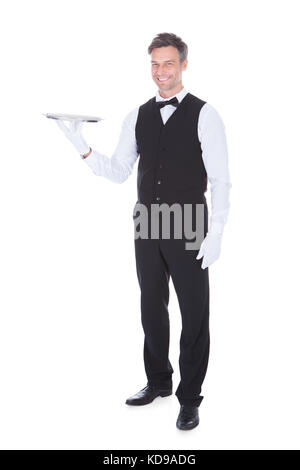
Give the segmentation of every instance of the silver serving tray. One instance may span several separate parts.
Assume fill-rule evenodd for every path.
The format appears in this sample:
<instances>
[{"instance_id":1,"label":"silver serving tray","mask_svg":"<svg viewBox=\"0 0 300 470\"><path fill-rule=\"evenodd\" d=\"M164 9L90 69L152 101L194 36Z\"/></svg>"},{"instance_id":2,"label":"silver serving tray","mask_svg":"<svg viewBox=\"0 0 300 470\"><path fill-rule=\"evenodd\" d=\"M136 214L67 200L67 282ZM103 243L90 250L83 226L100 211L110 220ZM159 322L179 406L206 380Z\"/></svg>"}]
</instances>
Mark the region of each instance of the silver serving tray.
<instances>
[{"instance_id":1,"label":"silver serving tray","mask_svg":"<svg viewBox=\"0 0 300 470\"><path fill-rule=\"evenodd\" d=\"M43 115L47 117L47 118L60 120L73 121L94 122L98 122L104 119L102 118L93 116L79 115L73 114L53 113L43 113Z\"/></svg>"}]
</instances>

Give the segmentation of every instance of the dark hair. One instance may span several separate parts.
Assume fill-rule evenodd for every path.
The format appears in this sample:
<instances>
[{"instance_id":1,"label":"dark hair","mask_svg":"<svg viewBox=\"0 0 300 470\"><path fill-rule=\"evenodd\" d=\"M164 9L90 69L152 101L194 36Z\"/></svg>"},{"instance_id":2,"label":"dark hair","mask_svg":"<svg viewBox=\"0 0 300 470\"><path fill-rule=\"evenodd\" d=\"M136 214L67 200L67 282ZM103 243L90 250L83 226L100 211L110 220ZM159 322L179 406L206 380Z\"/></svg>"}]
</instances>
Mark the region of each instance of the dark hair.
<instances>
[{"instance_id":1,"label":"dark hair","mask_svg":"<svg viewBox=\"0 0 300 470\"><path fill-rule=\"evenodd\" d=\"M187 57L188 53L188 46L183 42L181 38L176 35L172 33L160 33L156 35L156 36L152 41L149 47L148 48L148 54L151 54L153 49L163 47L172 46L174 47L178 50L180 62L182 64Z\"/></svg>"}]
</instances>

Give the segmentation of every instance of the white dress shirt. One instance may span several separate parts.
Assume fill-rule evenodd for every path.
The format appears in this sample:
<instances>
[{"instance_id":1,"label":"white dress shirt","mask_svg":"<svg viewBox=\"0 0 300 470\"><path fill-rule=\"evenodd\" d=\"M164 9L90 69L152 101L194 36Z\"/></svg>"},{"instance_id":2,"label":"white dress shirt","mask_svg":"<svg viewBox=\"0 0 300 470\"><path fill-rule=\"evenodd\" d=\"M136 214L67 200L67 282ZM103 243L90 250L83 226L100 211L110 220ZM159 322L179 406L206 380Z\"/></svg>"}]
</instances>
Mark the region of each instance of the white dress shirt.
<instances>
[{"instance_id":1,"label":"white dress shirt","mask_svg":"<svg viewBox=\"0 0 300 470\"><path fill-rule=\"evenodd\" d=\"M210 104L205 103L201 109L199 114L198 125L198 137L201 145L203 162L206 170L211 192L211 203L210 230L215 233L222 233L227 219L230 205L229 200L229 192L232 185L229 174L227 145L225 133L225 127L220 116L215 109ZM139 106L126 115L122 127L118 144L111 158L99 153L93 149L90 155L84 160L97 176L103 176L114 182L121 183L125 181L132 172L135 163L139 155L137 149L137 144L135 134L135 128L138 116ZM164 124L177 108L172 105L166 105L160 109L162 119ZM187 93L183 86L180 92L175 95L180 103ZM156 101L164 100L157 89L156 96ZM173 96L166 99L170 100Z\"/></svg>"}]
</instances>

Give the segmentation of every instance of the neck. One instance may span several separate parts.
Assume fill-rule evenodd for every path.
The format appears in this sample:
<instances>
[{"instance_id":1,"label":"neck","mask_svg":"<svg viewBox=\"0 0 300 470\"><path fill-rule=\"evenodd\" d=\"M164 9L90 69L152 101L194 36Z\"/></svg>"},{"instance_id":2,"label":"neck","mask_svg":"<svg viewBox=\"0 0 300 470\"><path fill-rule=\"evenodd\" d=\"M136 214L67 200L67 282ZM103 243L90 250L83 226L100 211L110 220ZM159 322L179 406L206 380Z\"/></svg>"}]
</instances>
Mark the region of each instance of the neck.
<instances>
[{"instance_id":1,"label":"neck","mask_svg":"<svg viewBox=\"0 0 300 470\"><path fill-rule=\"evenodd\" d=\"M178 93L184 88L181 82L177 85L177 86L169 90L163 90L159 89L159 93L162 98L168 98L172 96L173 96Z\"/></svg>"}]
</instances>

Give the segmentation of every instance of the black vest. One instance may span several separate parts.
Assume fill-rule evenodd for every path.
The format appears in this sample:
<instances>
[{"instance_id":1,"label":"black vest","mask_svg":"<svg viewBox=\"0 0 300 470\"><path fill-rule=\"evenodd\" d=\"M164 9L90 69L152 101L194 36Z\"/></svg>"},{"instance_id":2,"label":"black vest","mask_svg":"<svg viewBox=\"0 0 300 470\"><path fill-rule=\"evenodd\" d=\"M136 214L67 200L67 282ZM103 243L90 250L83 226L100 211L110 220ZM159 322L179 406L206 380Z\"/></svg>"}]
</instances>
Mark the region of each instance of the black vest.
<instances>
[{"instance_id":1,"label":"black vest","mask_svg":"<svg viewBox=\"0 0 300 470\"><path fill-rule=\"evenodd\" d=\"M147 205L151 204L196 203L206 203L204 194L207 189L207 175L202 158L202 151L198 136L198 122L200 110L206 102L188 92L164 125L161 117L160 110L156 104L154 97L139 107L138 115L135 130L138 152L140 156L138 168L137 186L138 202Z\"/></svg>"}]
</instances>

